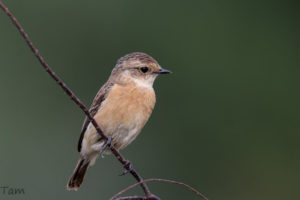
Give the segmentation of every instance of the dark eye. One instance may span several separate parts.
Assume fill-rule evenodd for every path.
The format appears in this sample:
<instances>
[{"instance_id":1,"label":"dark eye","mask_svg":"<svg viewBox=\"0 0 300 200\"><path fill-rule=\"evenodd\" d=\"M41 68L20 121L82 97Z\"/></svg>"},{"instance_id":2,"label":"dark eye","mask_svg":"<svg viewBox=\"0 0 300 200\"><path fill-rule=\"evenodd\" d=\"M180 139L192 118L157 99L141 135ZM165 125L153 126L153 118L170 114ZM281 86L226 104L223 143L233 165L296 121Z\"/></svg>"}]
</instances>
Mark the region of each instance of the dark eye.
<instances>
[{"instance_id":1,"label":"dark eye","mask_svg":"<svg viewBox=\"0 0 300 200\"><path fill-rule=\"evenodd\" d=\"M141 67L141 71L144 73L145 73L149 70L148 67Z\"/></svg>"}]
</instances>

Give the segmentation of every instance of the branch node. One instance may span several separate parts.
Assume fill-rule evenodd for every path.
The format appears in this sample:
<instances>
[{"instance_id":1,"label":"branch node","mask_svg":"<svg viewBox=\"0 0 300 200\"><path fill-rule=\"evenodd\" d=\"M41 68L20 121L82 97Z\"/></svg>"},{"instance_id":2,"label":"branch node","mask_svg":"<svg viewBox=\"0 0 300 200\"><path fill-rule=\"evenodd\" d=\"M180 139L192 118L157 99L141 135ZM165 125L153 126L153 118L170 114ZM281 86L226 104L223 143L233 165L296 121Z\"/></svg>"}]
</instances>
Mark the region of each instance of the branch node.
<instances>
[{"instance_id":1,"label":"branch node","mask_svg":"<svg viewBox=\"0 0 300 200\"><path fill-rule=\"evenodd\" d=\"M132 163L128 160L126 160L126 163L122 166L124 167L122 172L123 173L118 176L123 176L127 174L132 172L134 170L133 167Z\"/></svg>"}]
</instances>

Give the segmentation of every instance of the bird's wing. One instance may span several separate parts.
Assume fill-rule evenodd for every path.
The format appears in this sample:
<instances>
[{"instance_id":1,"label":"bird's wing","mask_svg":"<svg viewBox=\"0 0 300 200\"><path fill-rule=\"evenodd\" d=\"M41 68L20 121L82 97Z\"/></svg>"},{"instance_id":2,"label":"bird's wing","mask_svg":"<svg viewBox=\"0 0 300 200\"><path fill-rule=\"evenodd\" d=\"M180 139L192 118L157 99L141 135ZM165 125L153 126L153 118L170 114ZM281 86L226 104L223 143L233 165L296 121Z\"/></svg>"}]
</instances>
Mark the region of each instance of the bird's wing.
<instances>
[{"instance_id":1,"label":"bird's wing","mask_svg":"<svg viewBox=\"0 0 300 200\"><path fill-rule=\"evenodd\" d=\"M103 85L95 97L89 111L92 117L94 117L97 112L101 106L102 102L106 99L108 93L112 87L113 87L114 83L108 81L107 83ZM86 130L90 122L90 120L86 117L83 124L80 137L79 139L77 149L79 153L81 151L82 143L83 138Z\"/></svg>"}]
</instances>

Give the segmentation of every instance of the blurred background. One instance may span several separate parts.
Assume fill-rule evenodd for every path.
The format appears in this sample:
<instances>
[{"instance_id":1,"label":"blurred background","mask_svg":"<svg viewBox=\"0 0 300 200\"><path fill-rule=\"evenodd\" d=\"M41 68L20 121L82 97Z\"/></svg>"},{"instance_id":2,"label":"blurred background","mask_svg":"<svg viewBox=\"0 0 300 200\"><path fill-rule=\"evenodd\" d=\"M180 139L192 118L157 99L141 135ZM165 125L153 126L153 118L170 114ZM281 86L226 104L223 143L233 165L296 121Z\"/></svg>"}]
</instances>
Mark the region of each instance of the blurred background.
<instances>
[{"instance_id":1,"label":"blurred background","mask_svg":"<svg viewBox=\"0 0 300 200\"><path fill-rule=\"evenodd\" d=\"M164 67L173 71L172 75L159 77L154 86L157 94L157 103L151 118L137 139L121 153L133 163L135 169L145 178L155 177L173 179L192 185L211 199L234 200L259 200L299 199L300 161L299 157L300 127L300 95L299 91L300 51L299 1L291 0L283 1L193 0L189 1L91 0L82 1L66 0L39 1L35 0L3 1L19 20L47 62L85 104L89 106L99 88L107 79L118 58L130 52L140 51L150 54ZM4 12L0 9L0 133L0 187L25 188L25 195L9 196L0 191L0 199L50 200L55 199L85 199L92 200L107 199L136 181L129 175L120 178L122 167L112 155L98 160L96 165L89 169L82 188L76 192L66 191L66 184L78 160L77 144L84 116L82 112L62 91L42 68ZM152 192L164 199L201 199L181 186L162 183L149 183ZM125 194L142 194L141 189L137 188Z\"/></svg>"}]
</instances>

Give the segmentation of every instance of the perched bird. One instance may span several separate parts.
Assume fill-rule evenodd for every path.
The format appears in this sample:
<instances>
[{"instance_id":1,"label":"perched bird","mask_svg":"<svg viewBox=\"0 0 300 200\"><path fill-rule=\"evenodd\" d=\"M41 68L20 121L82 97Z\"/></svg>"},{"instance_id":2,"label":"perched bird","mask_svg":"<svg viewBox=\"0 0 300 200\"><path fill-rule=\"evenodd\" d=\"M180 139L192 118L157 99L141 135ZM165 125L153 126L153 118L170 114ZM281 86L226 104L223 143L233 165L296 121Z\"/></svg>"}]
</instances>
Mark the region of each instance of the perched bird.
<instances>
[{"instance_id":1,"label":"perched bird","mask_svg":"<svg viewBox=\"0 0 300 200\"><path fill-rule=\"evenodd\" d=\"M157 61L145 53L136 52L128 54L118 60L116 65L112 71L108 80L101 88L94 99L90 109L90 113L102 130L105 135L111 138L113 146L119 150L124 148L132 142L138 135L150 116L154 107L156 100L155 93L153 87L153 82L159 74L167 74L172 73L168 70L161 68ZM67 190L77 190L82 183L85 174L88 167L94 164L96 159L100 153L105 142L100 137L95 128L86 117L78 144L78 149L80 156L78 163L67 185ZM108 153L109 149L104 150Z\"/></svg>"}]
</instances>

